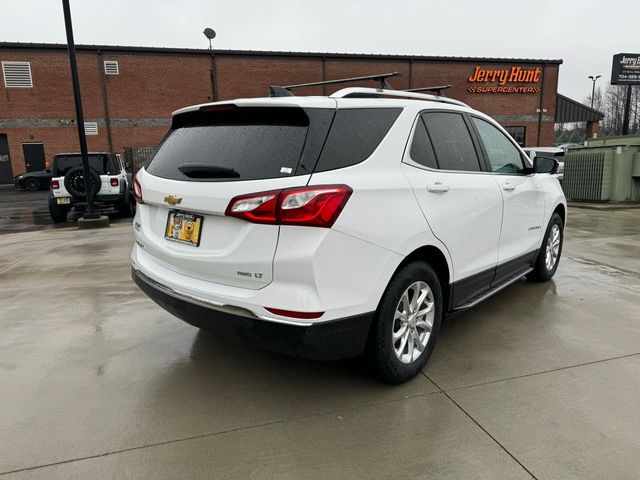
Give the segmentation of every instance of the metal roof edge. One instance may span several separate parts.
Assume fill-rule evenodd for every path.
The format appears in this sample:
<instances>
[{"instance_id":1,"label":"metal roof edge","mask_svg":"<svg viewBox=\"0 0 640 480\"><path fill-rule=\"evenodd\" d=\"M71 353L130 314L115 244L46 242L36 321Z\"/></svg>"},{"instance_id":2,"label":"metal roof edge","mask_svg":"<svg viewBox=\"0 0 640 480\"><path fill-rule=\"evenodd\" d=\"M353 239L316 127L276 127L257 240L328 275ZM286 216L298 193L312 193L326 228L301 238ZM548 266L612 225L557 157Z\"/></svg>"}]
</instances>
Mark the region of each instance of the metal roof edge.
<instances>
[{"instance_id":1,"label":"metal roof edge","mask_svg":"<svg viewBox=\"0 0 640 480\"><path fill-rule=\"evenodd\" d=\"M336 52L303 52L293 51L227 50L213 49L213 55L262 56L295 57L342 59L401 60L426 61L455 62L511 63L562 64L563 59L538 59L494 57L438 56L395 54L344 53ZM188 48L108 45L76 44L76 50L81 51L123 52L136 53L155 53L178 54L209 55L209 50L205 48L200 49ZM43 50L66 50L66 44L54 43L4 42L0 42L0 49Z\"/></svg>"},{"instance_id":2,"label":"metal roof edge","mask_svg":"<svg viewBox=\"0 0 640 480\"><path fill-rule=\"evenodd\" d=\"M557 93L557 97L561 98L566 101L574 104L578 106L579 108L583 108L603 118L605 117L605 114L582 103L564 95Z\"/></svg>"}]
</instances>

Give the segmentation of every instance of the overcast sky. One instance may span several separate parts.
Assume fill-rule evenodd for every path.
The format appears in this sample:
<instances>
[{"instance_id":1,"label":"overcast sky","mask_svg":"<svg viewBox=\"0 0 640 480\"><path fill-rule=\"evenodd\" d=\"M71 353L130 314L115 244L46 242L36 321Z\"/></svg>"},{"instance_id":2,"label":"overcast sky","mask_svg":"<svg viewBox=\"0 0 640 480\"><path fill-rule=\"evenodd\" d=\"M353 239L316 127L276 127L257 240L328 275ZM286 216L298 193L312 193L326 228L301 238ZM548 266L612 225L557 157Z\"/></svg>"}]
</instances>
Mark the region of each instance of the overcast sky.
<instances>
[{"instance_id":1,"label":"overcast sky","mask_svg":"<svg viewBox=\"0 0 640 480\"><path fill-rule=\"evenodd\" d=\"M319 1L267 0L71 0L76 43L203 48L209 45L201 32L208 25L218 33L213 48L226 49L280 50L334 52L564 59L560 69L559 92L581 101L590 94L591 84L588 75L604 75L598 85L608 85L611 69L611 56L616 53L640 53L640 0L530 0L504 0L479 2L472 0L325 0ZM61 0L0 0L0 41L41 42L65 42Z\"/></svg>"}]
</instances>

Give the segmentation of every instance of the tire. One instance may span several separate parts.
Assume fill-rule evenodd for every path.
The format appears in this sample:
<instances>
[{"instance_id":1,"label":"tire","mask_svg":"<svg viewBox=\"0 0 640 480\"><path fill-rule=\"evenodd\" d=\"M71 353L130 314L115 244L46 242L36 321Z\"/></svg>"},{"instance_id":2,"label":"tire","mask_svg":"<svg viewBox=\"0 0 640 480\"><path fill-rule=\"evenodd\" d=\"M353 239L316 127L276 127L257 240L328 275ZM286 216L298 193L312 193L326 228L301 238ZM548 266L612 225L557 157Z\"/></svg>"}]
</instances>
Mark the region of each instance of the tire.
<instances>
[{"instance_id":1,"label":"tire","mask_svg":"<svg viewBox=\"0 0 640 480\"><path fill-rule=\"evenodd\" d=\"M67 173L64 178L64 185L67 191L74 197L79 200L85 200L87 197L86 183L84 177L84 171L83 167L77 167L70 170ZM94 169L90 167L90 184L94 197L99 191L101 187L101 179L99 173Z\"/></svg>"},{"instance_id":2,"label":"tire","mask_svg":"<svg viewBox=\"0 0 640 480\"><path fill-rule=\"evenodd\" d=\"M123 199L118 203L118 207L119 215L124 218L129 218L134 216L135 212L135 203L132 198L128 190L126 190Z\"/></svg>"},{"instance_id":3,"label":"tire","mask_svg":"<svg viewBox=\"0 0 640 480\"><path fill-rule=\"evenodd\" d=\"M39 181L35 178L29 178L25 180L24 185L25 190L30 191L35 191L39 190L41 186Z\"/></svg>"},{"instance_id":4,"label":"tire","mask_svg":"<svg viewBox=\"0 0 640 480\"><path fill-rule=\"evenodd\" d=\"M67 221L67 217L69 209L67 207L56 205L50 198L49 205L49 210L50 216L54 223L63 223Z\"/></svg>"},{"instance_id":5,"label":"tire","mask_svg":"<svg viewBox=\"0 0 640 480\"><path fill-rule=\"evenodd\" d=\"M415 376L424 366L432 353L439 331L443 313L443 298L440 282L434 270L425 262L416 261L406 265L394 275L383 295L375 315L369 347L369 351L374 368L382 379L391 383L402 383ZM418 311L428 308L427 304L431 303L431 309L421 317L402 315L396 320L396 313L411 311L411 299L426 293L426 299L417 306ZM410 347L421 343L414 343L413 330L418 336L418 342L422 341L422 349ZM428 321L432 324L429 331ZM401 331L408 332L403 335Z\"/></svg>"},{"instance_id":6,"label":"tire","mask_svg":"<svg viewBox=\"0 0 640 480\"><path fill-rule=\"evenodd\" d=\"M543 242L535 262L533 271L526 277L531 281L542 282L547 281L553 277L558 267L562 251L563 241L563 223L561 217L555 212L551 218L544 237Z\"/></svg>"}]
</instances>

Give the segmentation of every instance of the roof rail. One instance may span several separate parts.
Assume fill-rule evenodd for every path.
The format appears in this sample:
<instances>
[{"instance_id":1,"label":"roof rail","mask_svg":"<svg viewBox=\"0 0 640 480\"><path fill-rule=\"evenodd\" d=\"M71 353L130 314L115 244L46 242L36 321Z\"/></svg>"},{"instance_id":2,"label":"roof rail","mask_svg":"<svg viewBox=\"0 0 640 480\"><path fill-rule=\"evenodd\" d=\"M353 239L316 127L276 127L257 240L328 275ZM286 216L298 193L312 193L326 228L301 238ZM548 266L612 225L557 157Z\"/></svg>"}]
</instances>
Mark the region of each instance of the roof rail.
<instances>
[{"instance_id":1,"label":"roof rail","mask_svg":"<svg viewBox=\"0 0 640 480\"><path fill-rule=\"evenodd\" d=\"M269 97L277 97L294 96L290 91L291 89L316 86L346 83L357 81L380 81L380 88L384 88L388 89L393 88L387 83L387 78L401 75L399 72L391 72L387 73L365 76L347 78L300 84L289 85L285 86L269 86Z\"/></svg>"},{"instance_id":2,"label":"roof rail","mask_svg":"<svg viewBox=\"0 0 640 480\"><path fill-rule=\"evenodd\" d=\"M425 94L407 91L397 90L381 89L358 87L351 87L340 90L329 96L332 98L364 98L387 97L393 97L398 98L431 101L450 104L466 107L469 106L463 102L445 97L441 96Z\"/></svg>"},{"instance_id":3,"label":"roof rail","mask_svg":"<svg viewBox=\"0 0 640 480\"><path fill-rule=\"evenodd\" d=\"M451 88L452 85L443 85L441 86L436 86L424 87L408 89L404 90L406 92L433 92L438 96L443 96L443 95L442 91Z\"/></svg>"}]
</instances>

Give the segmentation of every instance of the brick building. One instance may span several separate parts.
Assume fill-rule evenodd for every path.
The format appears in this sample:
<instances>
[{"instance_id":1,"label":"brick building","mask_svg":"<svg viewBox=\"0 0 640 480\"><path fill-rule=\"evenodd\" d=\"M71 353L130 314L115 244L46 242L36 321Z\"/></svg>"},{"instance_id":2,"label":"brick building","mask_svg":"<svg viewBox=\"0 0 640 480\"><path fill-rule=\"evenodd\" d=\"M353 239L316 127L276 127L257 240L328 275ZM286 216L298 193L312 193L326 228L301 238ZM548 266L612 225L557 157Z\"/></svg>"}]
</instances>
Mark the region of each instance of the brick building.
<instances>
[{"instance_id":1,"label":"brick building","mask_svg":"<svg viewBox=\"0 0 640 480\"><path fill-rule=\"evenodd\" d=\"M402 89L452 84L446 95L463 101L495 118L523 145L551 145L554 139L554 121L560 60L509 59L317 53L237 51L214 51L213 60L208 50L79 45L76 50L89 149L93 151L122 151L124 147L156 145L169 127L171 112L180 107L208 101L267 95L269 85L284 85L397 71L402 75L389 79L393 88ZM42 162L58 152L79 150L74 120L74 109L66 45L53 44L0 43L1 80L0 85L0 182L10 182L13 175L42 168ZM312 87L296 90L296 95L322 95L350 85Z\"/></svg>"}]
</instances>

